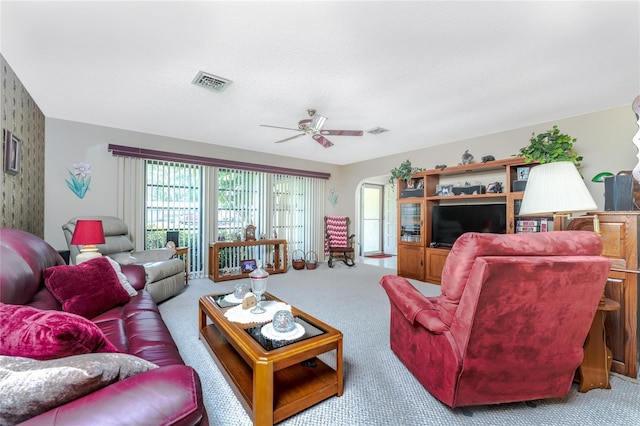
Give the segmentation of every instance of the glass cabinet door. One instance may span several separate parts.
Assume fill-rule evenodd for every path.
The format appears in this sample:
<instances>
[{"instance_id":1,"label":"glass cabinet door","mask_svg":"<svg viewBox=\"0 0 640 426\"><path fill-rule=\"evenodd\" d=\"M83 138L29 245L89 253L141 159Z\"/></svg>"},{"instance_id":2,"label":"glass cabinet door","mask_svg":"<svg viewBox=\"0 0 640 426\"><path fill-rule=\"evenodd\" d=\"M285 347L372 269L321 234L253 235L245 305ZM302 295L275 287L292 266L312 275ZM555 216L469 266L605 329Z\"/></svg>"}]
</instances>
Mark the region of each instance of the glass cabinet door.
<instances>
[{"instance_id":1,"label":"glass cabinet door","mask_svg":"<svg viewBox=\"0 0 640 426\"><path fill-rule=\"evenodd\" d=\"M416 202L401 202L399 205L399 219L400 227L399 231L400 237L400 243L414 243L419 244L423 242L423 202L420 201Z\"/></svg>"}]
</instances>

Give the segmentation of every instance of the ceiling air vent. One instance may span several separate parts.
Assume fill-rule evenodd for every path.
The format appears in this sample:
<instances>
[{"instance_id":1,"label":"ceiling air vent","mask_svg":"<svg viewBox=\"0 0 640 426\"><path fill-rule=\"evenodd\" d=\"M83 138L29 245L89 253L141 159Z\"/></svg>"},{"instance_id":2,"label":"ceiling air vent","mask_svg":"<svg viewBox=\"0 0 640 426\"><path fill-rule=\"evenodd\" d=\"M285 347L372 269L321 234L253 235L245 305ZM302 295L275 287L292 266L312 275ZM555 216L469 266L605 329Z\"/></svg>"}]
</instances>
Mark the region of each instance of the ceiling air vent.
<instances>
[{"instance_id":1,"label":"ceiling air vent","mask_svg":"<svg viewBox=\"0 0 640 426\"><path fill-rule=\"evenodd\" d=\"M372 134L375 135L387 132L390 130L383 128L379 127L375 127L366 131L366 133Z\"/></svg>"},{"instance_id":2,"label":"ceiling air vent","mask_svg":"<svg viewBox=\"0 0 640 426\"><path fill-rule=\"evenodd\" d=\"M232 81L201 71L195 76L195 77L192 83L198 86L217 92L223 92L232 82Z\"/></svg>"}]
</instances>

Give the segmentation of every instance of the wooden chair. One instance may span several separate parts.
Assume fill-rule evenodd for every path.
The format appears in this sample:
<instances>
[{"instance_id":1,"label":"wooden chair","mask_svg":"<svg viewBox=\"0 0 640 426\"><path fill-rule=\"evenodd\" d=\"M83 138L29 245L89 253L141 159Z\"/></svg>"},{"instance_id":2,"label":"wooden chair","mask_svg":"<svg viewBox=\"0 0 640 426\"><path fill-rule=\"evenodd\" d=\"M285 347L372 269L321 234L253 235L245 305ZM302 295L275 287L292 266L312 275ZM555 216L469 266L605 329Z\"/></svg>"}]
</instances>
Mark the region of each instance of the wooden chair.
<instances>
[{"instance_id":1,"label":"wooden chair","mask_svg":"<svg viewBox=\"0 0 640 426\"><path fill-rule=\"evenodd\" d=\"M346 265L351 267L355 265L355 261L354 242L355 234L350 235L348 230L350 222L349 218L345 216L325 216L325 254L328 255L328 264L332 269L334 260L342 260Z\"/></svg>"}]
</instances>

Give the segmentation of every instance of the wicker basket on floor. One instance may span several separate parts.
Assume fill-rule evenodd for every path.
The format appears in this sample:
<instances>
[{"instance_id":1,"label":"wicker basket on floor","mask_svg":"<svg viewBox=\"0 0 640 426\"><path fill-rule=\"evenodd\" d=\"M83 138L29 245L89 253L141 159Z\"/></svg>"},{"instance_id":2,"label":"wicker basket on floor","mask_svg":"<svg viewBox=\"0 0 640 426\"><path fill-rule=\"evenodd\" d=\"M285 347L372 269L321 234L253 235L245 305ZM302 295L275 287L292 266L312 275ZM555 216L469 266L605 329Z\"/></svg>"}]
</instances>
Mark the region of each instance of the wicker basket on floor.
<instances>
[{"instance_id":1,"label":"wicker basket on floor","mask_svg":"<svg viewBox=\"0 0 640 426\"><path fill-rule=\"evenodd\" d=\"M292 254L292 267L296 270L301 270L305 268L305 252L299 249L295 250Z\"/></svg>"},{"instance_id":2,"label":"wicker basket on floor","mask_svg":"<svg viewBox=\"0 0 640 426\"><path fill-rule=\"evenodd\" d=\"M318 264L318 257L317 253L313 251L308 251L305 256L306 262L306 269L311 270L317 269L316 268Z\"/></svg>"}]
</instances>

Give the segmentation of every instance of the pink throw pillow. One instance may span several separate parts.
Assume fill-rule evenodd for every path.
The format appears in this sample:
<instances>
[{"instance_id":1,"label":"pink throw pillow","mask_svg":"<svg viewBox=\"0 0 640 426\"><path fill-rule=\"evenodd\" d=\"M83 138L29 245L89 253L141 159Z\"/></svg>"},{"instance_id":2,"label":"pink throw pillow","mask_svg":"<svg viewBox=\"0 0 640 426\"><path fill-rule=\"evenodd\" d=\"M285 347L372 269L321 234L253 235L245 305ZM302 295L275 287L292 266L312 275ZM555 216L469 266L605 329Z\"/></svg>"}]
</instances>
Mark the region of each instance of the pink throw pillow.
<instances>
[{"instance_id":1,"label":"pink throw pillow","mask_svg":"<svg viewBox=\"0 0 640 426\"><path fill-rule=\"evenodd\" d=\"M98 257L74 266L56 266L48 268L43 271L45 285L61 304L64 311L80 315L86 318L93 318L111 308L129 301L130 297L126 290L121 285L117 275L106 257Z\"/></svg>"},{"instance_id":2,"label":"pink throw pillow","mask_svg":"<svg viewBox=\"0 0 640 426\"><path fill-rule=\"evenodd\" d=\"M100 328L89 320L77 315L59 311L37 309L29 306L0 304L0 355L26 357L41 360L46 360L75 355L98 352L119 352L115 346L109 342Z\"/></svg>"}]
</instances>

